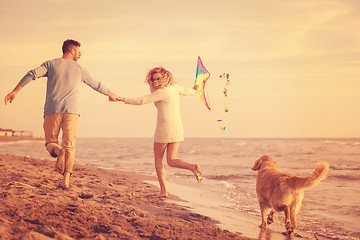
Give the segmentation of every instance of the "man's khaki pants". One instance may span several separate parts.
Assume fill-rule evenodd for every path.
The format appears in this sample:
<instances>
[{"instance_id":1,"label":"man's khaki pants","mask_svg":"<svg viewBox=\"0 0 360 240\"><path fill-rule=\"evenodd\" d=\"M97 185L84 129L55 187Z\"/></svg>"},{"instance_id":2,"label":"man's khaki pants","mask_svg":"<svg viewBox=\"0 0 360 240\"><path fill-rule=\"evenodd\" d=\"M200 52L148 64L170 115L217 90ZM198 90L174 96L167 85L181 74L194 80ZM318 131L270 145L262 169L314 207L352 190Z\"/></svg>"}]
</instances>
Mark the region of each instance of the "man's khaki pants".
<instances>
[{"instance_id":1,"label":"man's khaki pants","mask_svg":"<svg viewBox=\"0 0 360 240\"><path fill-rule=\"evenodd\" d=\"M62 131L62 146L61 148L65 150L65 172L69 172L71 175L73 171L73 167L75 156L75 148L77 133L78 124L79 116L78 114L64 113L59 114L50 114L44 116L44 125L45 139L46 143L45 144L47 150L51 155L54 148L59 147L59 142L58 137L61 129Z\"/></svg>"}]
</instances>

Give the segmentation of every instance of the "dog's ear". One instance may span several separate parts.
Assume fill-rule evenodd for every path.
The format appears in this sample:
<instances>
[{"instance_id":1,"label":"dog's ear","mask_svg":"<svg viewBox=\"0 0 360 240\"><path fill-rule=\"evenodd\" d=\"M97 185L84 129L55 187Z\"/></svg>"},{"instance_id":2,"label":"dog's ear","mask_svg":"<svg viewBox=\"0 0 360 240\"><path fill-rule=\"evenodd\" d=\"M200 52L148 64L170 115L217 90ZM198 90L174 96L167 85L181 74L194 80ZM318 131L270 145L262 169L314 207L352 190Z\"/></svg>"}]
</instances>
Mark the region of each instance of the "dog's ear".
<instances>
[{"instance_id":1,"label":"dog's ear","mask_svg":"<svg viewBox=\"0 0 360 240\"><path fill-rule=\"evenodd\" d=\"M262 160L261 158L257 160L252 168L253 171L256 171L260 169Z\"/></svg>"},{"instance_id":2,"label":"dog's ear","mask_svg":"<svg viewBox=\"0 0 360 240\"><path fill-rule=\"evenodd\" d=\"M274 163L276 167L276 169L279 169L278 166L277 162L275 160Z\"/></svg>"}]
</instances>

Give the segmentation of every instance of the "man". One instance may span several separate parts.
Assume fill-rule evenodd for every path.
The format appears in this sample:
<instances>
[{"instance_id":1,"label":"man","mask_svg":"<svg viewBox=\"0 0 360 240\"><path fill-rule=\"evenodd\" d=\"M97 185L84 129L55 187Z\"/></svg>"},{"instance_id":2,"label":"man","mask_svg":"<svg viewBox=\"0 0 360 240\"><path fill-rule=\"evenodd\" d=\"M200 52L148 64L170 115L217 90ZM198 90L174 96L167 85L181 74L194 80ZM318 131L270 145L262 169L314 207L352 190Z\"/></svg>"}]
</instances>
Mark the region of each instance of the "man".
<instances>
[{"instance_id":1,"label":"man","mask_svg":"<svg viewBox=\"0 0 360 240\"><path fill-rule=\"evenodd\" d=\"M47 150L52 157L57 157L57 161L54 169L64 176L61 185L62 189L68 189L71 174L72 174L75 155L75 147L79 115L78 108L79 88L80 82L83 82L98 92L108 96L110 101L118 101L119 98L98 81L93 79L86 70L77 63L81 55L79 42L74 40L69 39L63 42L62 50L63 52L62 58L58 58L44 62L42 65L30 71L22 78L17 86L5 98L5 104L13 101L19 91L32 80L42 77L47 77L47 86L46 99L44 109L44 121L45 145ZM59 145L58 136L61 128L63 133L61 148Z\"/></svg>"}]
</instances>

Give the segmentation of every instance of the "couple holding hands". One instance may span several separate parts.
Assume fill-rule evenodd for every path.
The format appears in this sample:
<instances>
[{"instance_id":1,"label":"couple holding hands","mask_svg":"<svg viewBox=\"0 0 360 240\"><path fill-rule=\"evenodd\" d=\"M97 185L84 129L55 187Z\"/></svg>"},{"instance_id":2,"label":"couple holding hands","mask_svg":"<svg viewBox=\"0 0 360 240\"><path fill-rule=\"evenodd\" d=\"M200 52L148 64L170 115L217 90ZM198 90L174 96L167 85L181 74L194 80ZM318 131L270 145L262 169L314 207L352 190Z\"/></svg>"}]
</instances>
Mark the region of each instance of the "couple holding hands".
<instances>
[{"instance_id":1,"label":"couple holding hands","mask_svg":"<svg viewBox=\"0 0 360 240\"><path fill-rule=\"evenodd\" d=\"M203 177L198 164L192 164L180 159L176 158L180 143L184 140L183 127L181 119L179 99L179 95L190 96L195 94L198 87L196 84L192 89L182 87L177 85L172 74L162 67L153 68L148 73L145 81L150 87L150 94L142 97L135 97L129 98L119 97L113 93L105 86L100 82L92 78L87 71L76 62L81 57L80 42L70 39L63 42L62 50L63 54L62 57L47 61L40 66L30 71L22 78L13 91L8 94L5 98L5 104L13 101L19 91L31 81L41 77L47 77L47 87L45 104L44 109L44 121L45 145L47 150L52 157L57 158L54 169L64 176L60 186L62 189L68 189L71 175L73 171L73 167L75 156L75 148L79 116L78 108L79 94L79 86L82 81L96 91L109 97L109 101L121 101L126 104L139 105L150 103L154 103L157 109L157 122L154 137L154 151L155 167L160 187L160 192L157 197L168 197L165 180L165 171L163 161L163 157L166 150L166 158L169 166L188 170L192 172L200 184ZM61 129L62 131L62 143L60 147L59 143L59 134Z\"/></svg>"}]
</instances>

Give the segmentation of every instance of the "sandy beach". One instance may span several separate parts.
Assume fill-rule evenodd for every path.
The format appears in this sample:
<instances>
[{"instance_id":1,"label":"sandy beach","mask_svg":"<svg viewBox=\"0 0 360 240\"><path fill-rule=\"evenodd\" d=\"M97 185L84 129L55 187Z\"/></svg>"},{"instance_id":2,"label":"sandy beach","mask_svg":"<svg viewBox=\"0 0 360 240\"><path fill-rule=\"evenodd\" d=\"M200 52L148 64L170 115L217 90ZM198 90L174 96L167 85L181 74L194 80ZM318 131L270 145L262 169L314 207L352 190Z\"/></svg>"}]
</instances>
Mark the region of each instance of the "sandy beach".
<instances>
[{"instance_id":1,"label":"sandy beach","mask_svg":"<svg viewBox=\"0 0 360 240\"><path fill-rule=\"evenodd\" d=\"M238 233L232 233L216 226L214 221L208 217L194 213L187 209L163 199L156 198L158 188L145 182L145 180L156 180L149 177L131 173L100 169L90 166L75 165L70 190L63 190L58 186L62 176L54 172L54 161L7 155L0 155L0 239L249 239ZM170 196L168 200L179 200L174 196Z\"/></svg>"}]
</instances>

